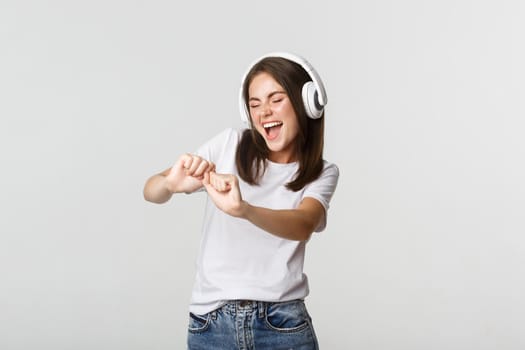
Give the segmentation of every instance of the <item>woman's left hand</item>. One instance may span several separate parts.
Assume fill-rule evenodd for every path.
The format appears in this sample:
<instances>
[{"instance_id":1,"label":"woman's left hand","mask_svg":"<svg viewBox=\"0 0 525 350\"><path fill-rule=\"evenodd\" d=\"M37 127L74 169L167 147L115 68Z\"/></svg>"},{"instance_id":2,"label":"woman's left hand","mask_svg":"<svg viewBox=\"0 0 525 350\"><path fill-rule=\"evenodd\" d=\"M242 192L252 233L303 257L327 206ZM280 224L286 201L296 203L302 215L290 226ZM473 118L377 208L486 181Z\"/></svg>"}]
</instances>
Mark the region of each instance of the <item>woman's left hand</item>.
<instances>
[{"instance_id":1,"label":"woman's left hand","mask_svg":"<svg viewBox=\"0 0 525 350\"><path fill-rule=\"evenodd\" d=\"M211 171L206 173L205 173L202 182L209 195L217 207L224 212L235 217L242 217L246 204L242 199L240 191L238 179L235 175L229 174L219 174Z\"/></svg>"}]
</instances>

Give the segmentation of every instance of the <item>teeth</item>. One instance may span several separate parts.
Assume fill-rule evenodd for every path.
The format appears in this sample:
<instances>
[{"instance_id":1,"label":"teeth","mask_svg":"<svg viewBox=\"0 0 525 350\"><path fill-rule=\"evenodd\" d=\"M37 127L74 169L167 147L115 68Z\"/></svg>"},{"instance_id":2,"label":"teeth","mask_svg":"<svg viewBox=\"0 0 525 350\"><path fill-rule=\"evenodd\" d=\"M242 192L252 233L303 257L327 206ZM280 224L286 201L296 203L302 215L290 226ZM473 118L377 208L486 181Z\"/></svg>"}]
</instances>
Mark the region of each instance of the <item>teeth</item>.
<instances>
[{"instance_id":1,"label":"teeth","mask_svg":"<svg viewBox=\"0 0 525 350\"><path fill-rule=\"evenodd\" d=\"M271 122L269 123L263 124L264 129L265 128L269 128L274 127L280 125L282 125L282 122Z\"/></svg>"}]
</instances>

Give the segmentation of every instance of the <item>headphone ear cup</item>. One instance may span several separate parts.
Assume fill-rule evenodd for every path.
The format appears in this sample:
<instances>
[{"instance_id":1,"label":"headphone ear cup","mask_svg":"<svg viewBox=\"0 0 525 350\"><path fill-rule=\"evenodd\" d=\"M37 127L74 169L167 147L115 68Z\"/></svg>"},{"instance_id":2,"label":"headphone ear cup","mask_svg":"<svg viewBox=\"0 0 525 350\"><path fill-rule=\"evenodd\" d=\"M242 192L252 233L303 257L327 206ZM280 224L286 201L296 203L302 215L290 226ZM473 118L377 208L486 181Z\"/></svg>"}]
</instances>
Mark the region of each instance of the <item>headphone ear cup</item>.
<instances>
[{"instance_id":1,"label":"headphone ear cup","mask_svg":"<svg viewBox=\"0 0 525 350\"><path fill-rule=\"evenodd\" d=\"M318 99L318 93L315 86L314 82L311 81L304 84L302 90L302 97L305 109L308 116L312 119L317 119L321 117L323 113L323 106L320 105Z\"/></svg>"}]
</instances>

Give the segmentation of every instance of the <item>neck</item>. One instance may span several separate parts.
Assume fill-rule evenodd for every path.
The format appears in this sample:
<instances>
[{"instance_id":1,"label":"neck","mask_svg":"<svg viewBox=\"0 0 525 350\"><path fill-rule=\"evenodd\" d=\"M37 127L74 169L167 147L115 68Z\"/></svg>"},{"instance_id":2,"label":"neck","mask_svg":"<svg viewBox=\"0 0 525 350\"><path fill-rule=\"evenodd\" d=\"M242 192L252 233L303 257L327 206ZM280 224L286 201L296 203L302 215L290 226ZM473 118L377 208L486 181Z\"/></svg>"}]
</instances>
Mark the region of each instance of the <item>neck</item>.
<instances>
[{"instance_id":1,"label":"neck","mask_svg":"<svg viewBox=\"0 0 525 350\"><path fill-rule=\"evenodd\" d=\"M298 159L296 155L294 154L285 154L278 152L270 152L268 158L271 162L284 164L289 163L296 162Z\"/></svg>"}]
</instances>

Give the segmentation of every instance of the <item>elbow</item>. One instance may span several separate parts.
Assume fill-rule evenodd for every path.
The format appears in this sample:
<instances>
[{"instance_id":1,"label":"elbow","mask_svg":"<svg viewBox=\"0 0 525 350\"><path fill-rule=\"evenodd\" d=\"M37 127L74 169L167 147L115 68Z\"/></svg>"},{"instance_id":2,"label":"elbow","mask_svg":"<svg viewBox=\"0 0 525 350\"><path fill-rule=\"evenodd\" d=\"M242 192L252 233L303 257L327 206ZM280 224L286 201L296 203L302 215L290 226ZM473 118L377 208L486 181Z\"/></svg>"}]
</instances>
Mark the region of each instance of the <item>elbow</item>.
<instances>
[{"instance_id":1,"label":"elbow","mask_svg":"<svg viewBox=\"0 0 525 350\"><path fill-rule=\"evenodd\" d=\"M315 229L315 226L309 223L303 225L303 227L297 231L296 241L308 241L313 233Z\"/></svg>"},{"instance_id":2,"label":"elbow","mask_svg":"<svg viewBox=\"0 0 525 350\"><path fill-rule=\"evenodd\" d=\"M145 190L143 192L143 196L144 200L148 201L149 202L153 202L153 201Z\"/></svg>"},{"instance_id":3,"label":"elbow","mask_svg":"<svg viewBox=\"0 0 525 350\"><path fill-rule=\"evenodd\" d=\"M297 240L303 242L310 240L308 239L310 239L313 232L306 232Z\"/></svg>"},{"instance_id":4,"label":"elbow","mask_svg":"<svg viewBox=\"0 0 525 350\"><path fill-rule=\"evenodd\" d=\"M146 189L146 187L143 191L143 197L146 201L155 203L154 198L151 197L151 196Z\"/></svg>"},{"instance_id":5,"label":"elbow","mask_svg":"<svg viewBox=\"0 0 525 350\"><path fill-rule=\"evenodd\" d=\"M146 186L143 191L143 197L146 201L157 204L161 204L166 202L169 198L162 198L158 196L156 196L149 190L148 190L147 186Z\"/></svg>"},{"instance_id":6,"label":"elbow","mask_svg":"<svg viewBox=\"0 0 525 350\"><path fill-rule=\"evenodd\" d=\"M313 218L304 221L297 233L298 241L308 241L318 226L319 222Z\"/></svg>"},{"instance_id":7,"label":"elbow","mask_svg":"<svg viewBox=\"0 0 525 350\"><path fill-rule=\"evenodd\" d=\"M159 175L155 175L147 180L143 188L143 196L146 201L158 204L166 203L171 197L173 193L167 189L163 182L165 176Z\"/></svg>"}]
</instances>

